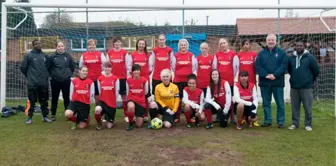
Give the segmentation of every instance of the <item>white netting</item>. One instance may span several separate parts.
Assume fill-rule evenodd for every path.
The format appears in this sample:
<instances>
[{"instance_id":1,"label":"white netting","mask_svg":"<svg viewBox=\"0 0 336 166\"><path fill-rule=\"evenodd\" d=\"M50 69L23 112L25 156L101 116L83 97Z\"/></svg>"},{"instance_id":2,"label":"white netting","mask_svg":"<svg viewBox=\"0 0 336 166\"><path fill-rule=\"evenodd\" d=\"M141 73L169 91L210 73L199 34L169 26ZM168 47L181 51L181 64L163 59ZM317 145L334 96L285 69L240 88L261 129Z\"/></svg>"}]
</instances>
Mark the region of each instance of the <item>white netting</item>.
<instances>
[{"instance_id":1,"label":"white netting","mask_svg":"<svg viewBox=\"0 0 336 166\"><path fill-rule=\"evenodd\" d=\"M135 49L136 39L143 38L147 41L149 50L156 46L158 35L162 33L167 35L167 44L176 51L178 39L182 38L182 11L121 11L89 12L88 29L86 27L86 16L85 9L61 9L39 8L30 13L27 20L16 30L7 30L7 79L0 82L6 84L6 104L23 104L27 97L26 80L19 70L23 55L32 48L31 42L34 38L42 41L42 49L49 54L55 50L55 42L60 39L65 40L67 49L78 63L81 54L86 50L86 40L93 38L98 41L97 49L104 52L111 48L111 39L117 36L122 37L124 49L131 51ZM184 29L185 37L190 41L190 49L195 55L199 55L199 44L205 41L209 43L211 54L217 50L219 38L224 37L228 38L232 49L239 52L242 39L250 39L253 43L252 50L259 52L265 44L265 38L268 33L278 34L277 10L223 10L197 11L185 11L185 24ZM280 28L281 40L281 47L290 53L293 42L300 39L312 43L310 50L319 62L321 73L314 87L315 109L333 112L335 108L335 32L329 32L318 17L321 10L314 10L294 11L299 13L299 17L289 11L281 10ZM18 10L8 8L8 26L14 26L23 19L22 13L10 13ZM324 20L331 28L335 29L335 12L331 12ZM289 83L286 75L285 100L289 102ZM286 15L292 18L284 18Z\"/></svg>"}]
</instances>

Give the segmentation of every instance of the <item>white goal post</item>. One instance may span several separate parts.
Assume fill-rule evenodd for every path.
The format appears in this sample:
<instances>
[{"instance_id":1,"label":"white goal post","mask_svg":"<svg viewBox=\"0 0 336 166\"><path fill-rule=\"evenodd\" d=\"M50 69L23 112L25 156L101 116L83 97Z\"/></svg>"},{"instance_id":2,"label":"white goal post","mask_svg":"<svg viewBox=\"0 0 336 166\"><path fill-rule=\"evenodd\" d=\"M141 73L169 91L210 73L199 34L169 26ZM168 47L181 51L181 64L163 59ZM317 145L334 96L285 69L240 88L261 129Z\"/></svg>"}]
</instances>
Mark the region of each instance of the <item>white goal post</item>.
<instances>
[{"instance_id":1,"label":"white goal post","mask_svg":"<svg viewBox=\"0 0 336 166\"><path fill-rule=\"evenodd\" d=\"M121 9L136 10L219 10L223 9L227 10L246 9L273 9L277 10L288 9L321 9L325 11L330 10L336 9L336 6L324 5L181 5L153 5L135 4L113 5L102 5L82 4L78 5L74 4L45 4L23 3L2 3L2 14L1 37L1 72L0 103L0 108L6 107L6 80L7 44L7 34L8 30L14 29L20 25L18 25L13 28L11 27L7 27L7 8L33 7L34 8L77 8L100 9L116 9L116 11ZM322 23L330 30L336 30L334 29L330 29L327 24L323 21L321 12L321 25ZM335 89L335 97L336 95L336 87ZM24 20L20 21L21 24ZM336 104L336 98L335 100L335 106ZM335 112L335 117L336 115L336 109Z\"/></svg>"}]
</instances>

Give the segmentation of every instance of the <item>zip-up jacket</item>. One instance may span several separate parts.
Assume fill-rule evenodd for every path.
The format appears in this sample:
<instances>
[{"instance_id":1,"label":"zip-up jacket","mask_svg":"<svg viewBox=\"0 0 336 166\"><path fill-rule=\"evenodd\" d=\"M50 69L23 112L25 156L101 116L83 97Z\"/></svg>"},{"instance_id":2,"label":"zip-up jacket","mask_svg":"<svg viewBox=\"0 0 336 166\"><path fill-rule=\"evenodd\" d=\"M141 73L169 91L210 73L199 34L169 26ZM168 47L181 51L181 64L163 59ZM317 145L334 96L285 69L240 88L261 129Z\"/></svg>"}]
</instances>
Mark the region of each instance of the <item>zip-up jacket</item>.
<instances>
[{"instance_id":1,"label":"zip-up jacket","mask_svg":"<svg viewBox=\"0 0 336 166\"><path fill-rule=\"evenodd\" d=\"M70 79L73 73L74 69L73 59L69 53L65 52L61 54L56 51L56 52L52 54L50 58L49 71L52 80L59 82L65 81Z\"/></svg>"}]
</instances>

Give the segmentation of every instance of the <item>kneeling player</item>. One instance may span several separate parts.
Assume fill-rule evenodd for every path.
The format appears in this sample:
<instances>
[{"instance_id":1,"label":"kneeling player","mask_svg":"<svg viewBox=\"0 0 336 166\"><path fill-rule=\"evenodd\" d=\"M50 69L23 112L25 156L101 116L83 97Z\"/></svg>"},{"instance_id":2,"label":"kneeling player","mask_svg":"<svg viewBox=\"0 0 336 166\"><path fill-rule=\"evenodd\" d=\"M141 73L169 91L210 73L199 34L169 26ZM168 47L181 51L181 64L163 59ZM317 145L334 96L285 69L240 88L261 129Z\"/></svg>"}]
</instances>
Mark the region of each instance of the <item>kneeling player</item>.
<instances>
[{"instance_id":1,"label":"kneeling player","mask_svg":"<svg viewBox=\"0 0 336 166\"><path fill-rule=\"evenodd\" d=\"M234 107L236 111L238 121L237 124L237 129L240 130L242 129L242 122L244 118L242 117L245 117L245 119L249 127L252 127L252 123L254 123L257 119L256 115L257 111L258 101L257 91L255 85L252 83L248 82L248 72L246 71L241 71L239 75L239 78L240 82L236 83L234 87L234 100L235 102Z\"/></svg>"},{"instance_id":2,"label":"kneeling player","mask_svg":"<svg viewBox=\"0 0 336 166\"><path fill-rule=\"evenodd\" d=\"M210 80L210 84L207 88L207 93L206 95L205 102L208 103L204 105L204 110L206 118L207 118L208 124L206 128L209 129L213 128L212 119L212 114L216 114L219 118L221 128L222 127L227 127L227 122L229 117L228 114L231 104L231 92L230 87L228 82L224 80L221 80L220 74L219 74L218 70L212 70L210 74L211 76Z\"/></svg>"},{"instance_id":3,"label":"kneeling player","mask_svg":"<svg viewBox=\"0 0 336 166\"><path fill-rule=\"evenodd\" d=\"M179 106L180 99L179 96L179 92L178 87L174 84L170 82L171 78L171 71L168 69L163 69L160 74L162 83L161 83L156 86L154 94L155 94L155 101L150 102L149 107L150 108L149 112L152 120L153 119L157 117L162 117L164 127L169 128L173 127L174 120L176 117L176 113ZM151 125L149 125L148 128L151 128Z\"/></svg>"},{"instance_id":4,"label":"kneeling player","mask_svg":"<svg viewBox=\"0 0 336 166\"><path fill-rule=\"evenodd\" d=\"M97 81L98 85L99 93L99 101L98 99L97 105L95 109L95 117L98 125L95 129L100 130L102 129L102 117L105 113L105 121L106 119L105 127L108 128L112 128L114 124L115 119L116 107L117 99L119 92L119 81L118 77L117 77L111 73L112 68L112 64L108 61L103 63L104 70L103 75L100 76Z\"/></svg>"},{"instance_id":5,"label":"kneeling player","mask_svg":"<svg viewBox=\"0 0 336 166\"><path fill-rule=\"evenodd\" d=\"M136 116L136 126L141 128L144 122L144 118L146 110L145 111L146 105L146 100L145 95L149 92L148 87L148 82L145 78L140 76L141 69L140 65L136 64L135 63L132 67L132 76L128 77L126 83L126 89L127 95L126 93L127 99L127 113L126 113L129 120L129 122L127 130L129 131L133 129L134 123L134 116Z\"/></svg>"},{"instance_id":6,"label":"kneeling player","mask_svg":"<svg viewBox=\"0 0 336 166\"><path fill-rule=\"evenodd\" d=\"M192 74L188 75L188 82L187 80L188 87L183 88L183 97L182 101L184 104L184 114L187 122L186 127L190 128L191 127L192 127L191 117L194 116L196 117L195 121L196 119L195 125L198 126L200 125L200 122L204 121L205 117L205 115L203 111L203 105L204 97L203 90L198 88L196 88L196 76L195 74Z\"/></svg>"},{"instance_id":7,"label":"kneeling player","mask_svg":"<svg viewBox=\"0 0 336 166\"><path fill-rule=\"evenodd\" d=\"M83 129L86 128L90 120L89 112L90 110L90 102L93 101L94 94L95 94L93 81L88 78L87 79L88 69L86 66L82 66L80 69L79 73L79 77L76 78L71 81L70 90L70 101L71 101L66 111L65 110L65 115L69 120L74 122L74 123L71 129L76 129L78 124L79 124L79 128Z\"/></svg>"}]
</instances>

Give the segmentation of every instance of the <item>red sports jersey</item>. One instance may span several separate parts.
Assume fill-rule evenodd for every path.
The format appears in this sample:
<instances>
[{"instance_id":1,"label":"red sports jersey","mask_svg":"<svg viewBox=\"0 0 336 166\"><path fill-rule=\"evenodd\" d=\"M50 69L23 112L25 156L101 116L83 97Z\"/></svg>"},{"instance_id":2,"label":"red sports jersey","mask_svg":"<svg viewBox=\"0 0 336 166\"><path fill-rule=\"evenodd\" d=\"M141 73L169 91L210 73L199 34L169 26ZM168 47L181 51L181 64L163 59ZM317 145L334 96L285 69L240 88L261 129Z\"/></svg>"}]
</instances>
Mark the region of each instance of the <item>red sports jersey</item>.
<instances>
[{"instance_id":1,"label":"red sports jersey","mask_svg":"<svg viewBox=\"0 0 336 166\"><path fill-rule=\"evenodd\" d=\"M94 51L96 52L85 52L83 55L83 59L84 65L88 67L88 75L87 77L94 81L95 81L100 77L102 70L102 62L101 57L102 53L98 51Z\"/></svg>"},{"instance_id":2,"label":"red sports jersey","mask_svg":"<svg viewBox=\"0 0 336 166\"><path fill-rule=\"evenodd\" d=\"M214 57L215 56L213 56L209 54L207 57L200 55L197 58L198 65L197 76L197 87L200 88L207 88L209 86L210 82L210 74L212 69L212 65Z\"/></svg>"},{"instance_id":3,"label":"red sports jersey","mask_svg":"<svg viewBox=\"0 0 336 166\"><path fill-rule=\"evenodd\" d=\"M256 56L257 56L256 52L252 51L248 52L244 52L242 51L238 53L239 63L239 71L243 71L244 70L248 72L249 76L249 82L256 84L256 75L255 68L254 64Z\"/></svg>"},{"instance_id":4,"label":"red sports jersey","mask_svg":"<svg viewBox=\"0 0 336 166\"><path fill-rule=\"evenodd\" d=\"M222 80L221 82L219 94L218 95L218 90L217 86L215 86L214 95L213 93L214 99L222 108L225 108L226 99L226 95L225 84L227 82L226 80Z\"/></svg>"},{"instance_id":5,"label":"red sports jersey","mask_svg":"<svg viewBox=\"0 0 336 166\"><path fill-rule=\"evenodd\" d=\"M110 107L116 108L116 99L118 95L117 93L116 95L116 83L118 79L119 78L113 75L112 75L108 77L101 75L98 79L98 80L100 84L100 93L99 100L103 102Z\"/></svg>"},{"instance_id":6,"label":"red sports jersey","mask_svg":"<svg viewBox=\"0 0 336 166\"><path fill-rule=\"evenodd\" d=\"M146 82L147 80L143 77L139 77L141 78L136 80L131 77L130 77L128 78L127 79L127 83L129 88L128 93L128 100L130 100L140 105L145 108L146 108L146 100L145 96L146 94L145 90Z\"/></svg>"},{"instance_id":7,"label":"red sports jersey","mask_svg":"<svg viewBox=\"0 0 336 166\"><path fill-rule=\"evenodd\" d=\"M240 98L246 101L254 102L253 101L253 89L255 85L252 83L248 83L248 87L247 88L243 88L240 83L236 83L236 87L238 88L240 96Z\"/></svg>"},{"instance_id":8,"label":"red sports jersey","mask_svg":"<svg viewBox=\"0 0 336 166\"><path fill-rule=\"evenodd\" d=\"M225 53L221 51L219 51L216 53L217 61L217 68L220 74L220 77L224 80L228 81L229 85L232 86L234 85L234 78L233 61L234 57L236 54L234 51L230 50L229 52Z\"/></svg>"},{"instance_id":9,"label":"red sports jersey","mask_svg":"<svg viewBox=\"0 0 336 166\"><path fill-rule=\"evenodd\" d=\"M140 54L136 51L135 51L130 55L132 56L132 60L133 64L132 65L136 64L140 65L141 69L140 76L145 78L148 79L149 77L149 64L148 59L149 61L149 55L147 54L148 55L144 54L146 53Z\"/></svg>"},{"instance_id":10,"label":"red sports jersey","mask_svg":"<svg viewBox=\"0 0 336 166\"><path fill-rule=\"evenodd\" d=\"M167 69L171 69L171 68L170 64L171 60L170 56L173 51L169 46L167 46L164 48L157 47L153 49L153 53L155 54L155 62L153 75L153 79L156 80L161 80L160 74L162 70Z\"/></svg>"},{"instance_id":11,"label":"red sports jersey","mask_svg":"<svg viewBox=\"0 0 336 166\"><path fill-rule=\"evenodd\" d=\"M93 82L92 80L88 78L83 80L79 78L76 78L72 80L73 88L72 101L75 102L75 101L87 104L91 104L90 103L91 86Z\"/></svg>"},{"instance_id":12,"label":"red sports jersey","mask_svg":"<svg viewBox=\"0 0 336 166\"><path fill-rule=\"evenodd\" d=\"M189 88L190 87L185 87L184 89L185 93L186 91L188 95L188 100L189 100L197 104L200 104L200 101L203 90L202 90L198 88L197 87L194 91L190 91Z\"/></svg>"},{"instance_id":13,"label":"red sports jersey","mask_svg":"<svg viewBox=\"0 0 336 166\"><path fill-rule=\"evenodd\" d=\"M188 53L183 54L179 52L175 54L176 61L174 82L176 83L181 82L187 82L187 76L192 73L192 62L193 54L190 52L186 52Z\"/></svg>"},{"instance_id":14,"label":"red sports jersey","mask_svg":"<svg viewBox=\"0 0 336 166\"><path fill-rule=\"evenodd\" d=\"M127 71L125 62L126 60L127 51L126 51L123 49L117 52L113 49L112 49L108 51L108 55L109 59L112 64L112 69L113 67L112 74L114 75L120 79L124 79L127 78Z\"/></svg>"}]
</instances>

